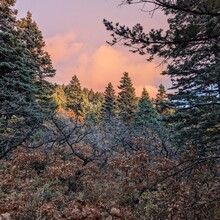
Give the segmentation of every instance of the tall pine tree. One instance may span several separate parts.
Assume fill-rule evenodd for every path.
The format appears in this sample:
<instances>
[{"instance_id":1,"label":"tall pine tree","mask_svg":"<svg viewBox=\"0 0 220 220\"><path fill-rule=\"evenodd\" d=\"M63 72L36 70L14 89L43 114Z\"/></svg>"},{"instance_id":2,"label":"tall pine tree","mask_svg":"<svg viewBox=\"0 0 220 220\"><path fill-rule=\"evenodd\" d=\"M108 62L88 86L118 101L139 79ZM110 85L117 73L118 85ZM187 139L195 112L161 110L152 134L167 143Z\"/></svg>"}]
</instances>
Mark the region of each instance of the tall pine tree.
<instances>
[{"instance_id":1,"label":"tall pine tree","mask_svg":"<svg viewBox=\"0 0 220 220\"><path fill-rule=\"evenodd\" d=\"M152 102L146 89L145 87L142 92L141 98L140 99L138 103L138 106L135 119L137 125L146 126L148 126L156 120L157 114Z\"/></svg>"},{"instance_id":2,"label":"tall pine tree","mask_svg":"<svg viewBox=\"0 0 220 220\"><path fill-rule=\"evenodd\" d=\"M66 107L66 97L64 89L64 85L55 85L55 90L53 96L55 102L58 107L58 108L62 108L65 109Z\"/></svg>"},{"instance_id":3,"label":"tall pine tree","mask_svg":"<svg viewBox=\"0 0 220 220\"><path fill-rule=\"evenodd\" d=\"M66 107L74 111L74 113L78 116L83 116L83 109L82 105L83 99L82 91L80 82L76 75L74 75L71 80L69 84L67 85L65 89L66 99Z\"/></svg>"},{"instance_id":4,"label":"tall pine tree","mask_svg":"<svg viewBox=\"0 0 220 220\"><path fill-rule=\"evenodd\" d=\"M38 64L33 57L33 53L27 45L27 41L22 37L23 33L19 27L16 18L16 10L12 9L16 1L10 1L2 0L0 3L0 67L0 133L0 157L4 157L9 152L17 147L31 135L37 129L41 126L43 122L42 117L44 116L42 107L38 99L38 95L39 87L36 83Z\"/></svg>"},{"instance_id":5,"label":"tall pine tree","mask_svg":"<svg viewBox=\"0 0 220 220\"><path fill-rule=\"evenodd\" d=\"M110 22L103 20L108 30L114 32L112 44L124 42L124 45L132 47L133 52L137 52L142 55L150 54L149 60L152 60L155 54L162 57L169 62L167 70L162 73L171 76L173 84L172 88L176 91L172 96L173 105L176 107L175 112L175 120L177 123L177 128L181 133L181 146L188 142L192 143L202 154L211 151L218 151L220 140L220 76L219 72L220 68L220 41L219 20L220 12L219 1L211 0L186 1L184 0L174 1L164 0L166 1L155 0L149 2L156 5L156 7L161 8L168 17L169 28L167 31L159 30L152 30L148 33L144 33L144 29L139 23L131 29L118 24L114 25ZM125 0L123 4L140 3L145 3L146 1Z\"/></svg>"},{"instance_id":6,"label":"tall pine tree","mask_svg":"<svg viewBox=\"0 0 220 220\"><path fill-rule=\"evenodd\" d=\"M43 49L45 45L42 34L37 25L35 21L32 20L32 13L28 12L26 17L21 19L17 22L18 24L18 28L20 29L21 37L20 37L26 46L26 47L30 52L33 60L35 64L35 83L37 90L36 95L36 99L39 104L44 112L48 112L53 111L57 107L54 100L52 95L54 91L54 85L47 81L48 77L53 77L55 73L55 69L53 68L51 59L48 53Z\"/></svg>"},{"instance_id":7,"label":"tall pine tree","mask_svg":"<svg viewBox=\"0 0 220 220\"><path fill-rule=\"evenodd\" d=\"M133 84L131 79L129 76L128 72L124 72L123 76L121 79L120 83L122 83L117 87L121 90L118 94L118 98L117 100L118 104L119 116L122 121L129 124L133 122L134 122L136 110L137 110L137 98L135 94L135 89L133 86Z\"/></svg>"},{"instance_id":8,"label":"tall pine tree","mask_svg":"<svg viewBox=\"0 0 220 220\"><path fill-rule=\"evenodd\" d=\"M166 116L170 115L172 111L171 110L169 107L170 103L171 104L167 94L165 88L162 84L160 84L158 90L158 92L156 96L155 103L157 112L162 116Z\"/></svg>"},{"instance_id":9,"label":"tall pine tree","mask_svg":"<svg viewBox=\"0 0 220 220\"><path fill-rule=\"evenodd\" d=\"M106 121L110 122L112 118L114 118L116 115L116 111L117 107L115 91L112 84L110 83L109 82L105 90L104 95L104 101L102 105L101 110L102 119Z\"/></svg>"}]
</instances>

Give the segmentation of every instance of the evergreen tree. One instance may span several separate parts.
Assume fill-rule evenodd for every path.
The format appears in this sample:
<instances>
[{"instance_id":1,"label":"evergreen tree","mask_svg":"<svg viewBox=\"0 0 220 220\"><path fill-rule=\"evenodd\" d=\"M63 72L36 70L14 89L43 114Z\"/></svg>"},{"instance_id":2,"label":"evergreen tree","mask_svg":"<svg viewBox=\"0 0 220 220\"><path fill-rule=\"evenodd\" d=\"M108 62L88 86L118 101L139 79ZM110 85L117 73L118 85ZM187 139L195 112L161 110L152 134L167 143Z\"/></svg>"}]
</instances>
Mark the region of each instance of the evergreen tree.
<instances>
[{"instance_id":1,"label":"evergreen tree","mask_svg":"<svg viewBox=\"0 0 220 220\"><path fill-rule=\"evenodd\" d=\"M83 116L83 112L82 105L83 98L82 91L81 87L80 82L76 75L74 75L71 80L70 83L66 86L65 90L66 98L66 107L74 111L77 116Z\"/></svg>"},{"instance_id":2,"label":"evergreen tree","mask_svg":"<svg viewBox=\"0 0 220 220\"><path fill-rule=\"evenodd\" d=\"M136 116L135 120L137 125L145 126L149 126L150 123L154 122L157 116L157 114L152 102L150 99L149 95L145 87L142 92L141 98L140 99L138 103L138 107L137 109Z\"/></svg>"},{"instance_id":3,"label":"evergreen tree","mask_svg":"<svg viewBox=\"0 0 220 220\"><path fill-rule=\"evenodd\" d=\"M85 118L89 121L93 123L96 123L100 121L101 115L101 102L99 102L95 104L90 103L89 108L87 111L86 113L85 111Z\"/></svg>"},{"instance_id":4,"label":"evergreen tree","mask_svg":"<svg viewBox=\"0 0 220 220\"><path fill-rule=\"evenodd\" d=\"M2 0L0 3L0 58L0 114L0 157L4 156L9 152L18 146L32 134L42 123L42 109L36 98L38 93L39 89L35 82L37 65L32 55L23 38L21 38L22 32L17 26L16 11L12 9L16 1L10 1Z\"/></svg>"},{"instance_id":5,"label":"evergreen tree","mask_svg":"<svg viewBox=\"0 0 220 220\"><path fill-rule=\"evenodd\" d=\"M88 95L90 91L88 88L83 88L82 93L84 94L82 95L86 95L84 96L88 98Z\"/></svg>"},{"instance_id":6,"label":"evergreen tree","mask_svg":"<svg viewBox=\"0 0 220 220\"><path fill-rule=\"evenodd\" d=\"M93 103L96 104L101 103L105 100L104 99L103 93L99 92L97 92L94 94L94 98Z\"/></svg>"},{"instance_id":7,"label":"evergreen tree","mask_svg":"<svg viewBox=\"0 0 220 220\"><path fill-rule=\"evenodd\" d=\"M110 83L109 82L105 90L104 95L104 102L102 103L101 112L102 118L107 121L109 121L114 117L116 116L116 98L115 91L112 84Z\"/></svg>"},{"instance_id":8,"label":"evergreen tree","mask_svg":"<svg viewBox=\"0 0 220 220\"><path fill-rule=\"evenodd\" d=\"M204 0L194 1L190 0L170 1L167 0L163 1L155 0L150 2L162 9L168 17L169 29L164 33L162 29L158 30L153 30L146 34L143 27L138 24L132 29L116 24L115 26L110 22L104 20L107 29L114 32L112 44L124 41L124 45L136 48L132 51L143 55L150 53L149 61L156 55L163 57L166 61L169 60L169 64L166 71L162 73L171 76L173 87L176 91L172 96L172 104L176 107L175 112L175 120L177 123L177 129L181 130L180 141L182 147L185 142L191 142L203 153L216 150L218 149L220 142L220 76L219 72L220 68L220 41L219 20L220 12L219 1L210 1ZM126 0L125 4L136 3L132 0ZM143 3L146 1L138 1L138 3Z\"/></svg>"},{"instance_id":9,"label":"evergreen tree","mask_svg":"<svg viewBox=\"0 0 220 220\"><path fill-rule=\"evenodd\" d=\"M88 98L89 102L93 102L94 100L95 93L94 92L91 88L88 94Z\"/></svg>"},{"instance_id":10,"label":"evergreen tree","mask_svg":"<svg viewBox=\"0 0 220 220\"><path fill-rule=\"evenodd\" d=\"M162 116L166 116L171 114L171 111L169 107L170 102L164 86L161 84L160 83L158 90L158 92L156 96L155 103L157 112Z\"/></svg>"},{"instance_id":11,"label":"evergreen tree","mask_svg":"<svg viewBox=\"0 0 220 220\"><path fill-rule=\"evenodd\" d=\"M20 37L28 50L29 50L33 60L35 69L35 83L37 90L35 94L36 99L38 103L41 107L43 112L47 113L52 111L53 112L57 106L56 105L52 96L54 89L54 85L47 81L48 77L53 77L55 74L55 70L52 65L52 62L48 53L43 49L45 45L42 34L37 25L32 19L32 13L28 12L26 17L21 19L17 22L20 33Z\"/></svg>"},{"instance_id":12,"label":"evergreen tree","mask_svg":"<svg viewBox=\"0 0 220 220\"><path fill-rule=\"evenodd\" d=\"M133 86L132 81L127 72L125 72L122 77L120 82L121 84L117 87L121 90L118 94L118 98L117 100L118 104L119 116L123 122L130 124L130 123L134 122L135 115L137 107L137 99L135 93L135 89Z\"/></svg>"},{"instance_id":13,"label":"evergreen tree","mask_svg":"<svg viewBox=\"0 0 220 220\"><path fill-rule=\"evenodd\" d=\"M61 108L65 109L66 107L66 97L64 89L64 86L62 85L55 85L55 90L53 96L54 99L56 104L59 108Z\"/></svg>"}]
</instances>

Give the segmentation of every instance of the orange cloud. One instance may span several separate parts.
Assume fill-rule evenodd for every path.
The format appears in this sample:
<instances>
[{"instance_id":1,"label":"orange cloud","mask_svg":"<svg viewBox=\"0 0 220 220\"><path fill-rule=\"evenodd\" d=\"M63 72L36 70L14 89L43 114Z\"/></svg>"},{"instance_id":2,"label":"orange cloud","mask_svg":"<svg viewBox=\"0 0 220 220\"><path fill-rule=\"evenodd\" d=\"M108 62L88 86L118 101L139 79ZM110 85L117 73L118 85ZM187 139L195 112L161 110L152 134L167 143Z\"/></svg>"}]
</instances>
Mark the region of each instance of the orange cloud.
<instances>
[{"instance_id":1,"label":"orange cloud","mask_svg":"<svg viewBox=\"0 0 220 220\"><path fill-rule=\"evenodd\" d=\"M47 45L46 49L51 55L54 65L57 70L57 73L52 82L68 84L74 74L77 75L81 83L82 87L92 88L94 90L103 91L109 82L112 82L117 92L118 92L117 87L119 84L124 71L128 72L136 89L136 94L140 97L143 87L146 87L151 97L155 97L159 83L167 84L169 79L159 74L163 70L160 68L156 68L157 64L147 62L144 58L139 56L136 54L132 54L103 44L91 53L82 49L83 45L76 40L76 35L72 32L65 35L56 35L46 40Z\"/></svg>"},{"instance_id":2,"label":"orange cloud","mask_svg":"<svg viewBox=\"0 0 220 220\"><path fill-rule=\"evenodd\" d=\"M73 32L68 32L70 33L62 34L58 34L46 39L46 45L45 50L50 54L54 64L57 65L61 62L65 62L65 63L71 59L75 54L79 53L80 49L84 46L82 45L84 44L76 42L76 34Z\"/></svg>"},{"instance_id":3,"label":"orange cloud","mask_svg":"<svg viewBox=\"0 0 220 220\"><path fill-rule=\"evenodd\" d=\"M140 60L138 56L134 55L126 54L114 48L109 46L103 45L96 50L95 53L90 56L84 54L81 58L76 73L79 77L83 85L97 89L103 91L106 86L108 82L112 82L118 92L117 87L122 76L125 71L129 73L133 83L136 89L136 94L140 97L143 87L146 87L151 96L155 96L159 84L164 81L167 81L167 78L159 74L162 69L155 66L157 65L153 63L149 63L144 60Z\"/></svg>"}]
</instances>

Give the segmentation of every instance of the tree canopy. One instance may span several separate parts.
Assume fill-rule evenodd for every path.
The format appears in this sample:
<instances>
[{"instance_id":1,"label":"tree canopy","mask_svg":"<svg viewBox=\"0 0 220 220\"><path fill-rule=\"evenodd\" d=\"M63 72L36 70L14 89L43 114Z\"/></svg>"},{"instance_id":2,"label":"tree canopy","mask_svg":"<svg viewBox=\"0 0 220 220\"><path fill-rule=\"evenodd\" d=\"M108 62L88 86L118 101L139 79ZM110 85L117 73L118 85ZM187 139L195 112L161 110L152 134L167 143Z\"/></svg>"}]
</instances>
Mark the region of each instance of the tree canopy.
<instances>
[{"instance_id":1,"label":"tree canopy","mask_svg":"<svg viewBox=\"0 0 220 220\"><path fill-rule=\"evenodd\" d=\"M42 36L36 25L31 19L31 14L29 13L26 19L16 20L17 11L13 7L16 1L8 1L4 0L0 2L0 43L0 55L1 59L0 66L0 88L1 86L0 96L0 157L3 156L18 146L38 128L42 125L43 120L48 113L54 110L55 106L52 109L48 107L52 105L53 101L49 102L52 94L52 87L50 83L45 80L45 76L50 77L54 76L54 70L52 67L51 61L47 53L43 51L43 41ZM25 21L26 26L22 26L21 22L23 25Z\"/></svg>"},{"instance_id":2,"label":"tree canopy","mask_svg":"<svg viewBox=\"0 0 220 220\"><path fill-rule=\"evenodd\" d=\"M120 85L117 87L121 90L120 91L118 94L118 99L117 99L119 111L119 116L124 122L131 123L134 121L135 114L137 107L137 99L135 93L135 89L133 86L133 84L128 72L124 72L123 75L123 76L120 81Z\"/></svg>"},{"instance_id":3,"label":"tree canopy","mask_svg":"<svg viewBox=\"0 0 220 220\"><path fill-rule=\"evenodd\" d=\"M104 20L105 27L112 33L113 39L111 45L121 42L133 51L143 55L149 54L148 60L152 60L155 55L162 57L167 64L167 70L163 71L162 74L170 76L172 83L172 89L177 90L171 97L173 106L176 112L175 123L179 122L178 127L183 132L182 137L184 142L191 141L203 151L207 143L208 146L214 142L219 144L220 105L220 101L219 46L219 41L220 37L219 24L220 13L219 6L219 1L208 1L204 0L196 1L172 1L166 0L162 1L158 0L146 1L143 0L139 1L128 0L121 3L123 4L145 4L145 10L148 6L148 2L154 4L156 8L153 10L160 9L169 17L167 19L169 26L168 30L157 29L157 30L152 29L149 33L145 33L142 25L138 24L131 28Z\"/></svg>"},{"instance_id":4,"label":"tree canopy","mask_svg":"<svg viewBox=\"0 0 220 220\"><path fill-rule=\"evenodd\" d=\"M115 91L112 84L110 83L109 82L105 90L104 95L104 101L102 105L101 111L102 117L103 119L109 121L115 117L116 117L116 113L117 107Z\"/></svg>"},{"instance_id":5,"label":"tree canopy","mask_svg":"<svg viewBox=\"0 0 220 220\"><path fill-rule=\"evenodd\" d=\"M135 120L137 125L146 126L150 126L150 124L154 122L157 116L156 110L153 106L153 104L145 87L142 92L142 94L140 100L139 100L137 109L136 116Z\"/></svg>"}]
</instances>

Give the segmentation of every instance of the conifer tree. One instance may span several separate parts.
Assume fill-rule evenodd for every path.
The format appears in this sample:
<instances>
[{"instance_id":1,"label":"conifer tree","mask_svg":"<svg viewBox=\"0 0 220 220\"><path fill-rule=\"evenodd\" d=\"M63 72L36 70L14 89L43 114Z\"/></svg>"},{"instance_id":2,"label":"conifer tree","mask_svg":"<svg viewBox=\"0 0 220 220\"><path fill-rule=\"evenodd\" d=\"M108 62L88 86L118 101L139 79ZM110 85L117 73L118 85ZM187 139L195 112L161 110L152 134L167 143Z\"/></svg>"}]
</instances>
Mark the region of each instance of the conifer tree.
<instances>
[{"instance_id":1,"label":"conifer tree","mask_svg":"<svg viewBox=\"0 0 220 220\"><path fill-rule=\"evenodd\" d=\"M158 90L158 92L156 96L155 103L157 112L162 116L170 115L171 113L171 109L170 111L169 106L170 102L164 86L161 84L160 83Z\"/></svg>"},{"instance_id":2,"label":"conifer tree","mask_svg":"<svg viewBox=\"0 0 220 220\"><path fill-rule=\"evenodd\" d=\"M88 98L88 95L90 91L88 88L83 88L82 93L84 94L82 95L86 95L84 96Z\"/></svg>"},{"instance_id":3,"label":"conifer tree","mask_svg":"<svg viewBox=\"0 0 220 220\"><path fill-rule=\"evenodd\" d=\"M42 120L43 112L38 100L37 100L39 88L36 83L38 65L27 45L27 41L22 38L22 33L20 28L18 27L16 17L16 10L12 9L16 1L10 1L2 0L0 3L0 58L1 56L0 65L0 132L0 157L2 157L18 146L35 131L35 129L39 128L43 121Z\"/></svg>"},{"instance_id":4,"label":"conifer tree","mask_svg":"<svg viewBox=\"0 0 220 220\"><path fill-rule=\"evenodd\" d=\"M42 34L37 25L35 21L32 20L32 13L28 12L26 17L21 19L16 23L20 31L20 37L28 50L29 50L34 63L35 71L35 80L34 82L36 86L37 90L35 94L36 99L38 103L41 107L43 112L47 113L52 111L53 112L57 106L56 105L52 96L54 89L54 85L47 81L49 77L53 77L55 74L55 70L53 67L51 59L48 53L43 49L45 45Z\"/></svg>"},{"instance_id":5,"label":"conifer tree","mask_svg":"<svg viewBox=\"0 0 220 220\"><path fill-rule=\"evenodd\" d=\"M101 112L101 113L103 120L109 121L114 117L116 116L116 98L115 91L112 84L109 82L105 90L104 95L104 102L102 103Z\"/></svg>"},{"instance_id":6,"label":"conifer tree","mask_svg":"<svg viewBox=\"0 0 220 220\"><path fill-rule=\"evenodd\" d=\"M95 104L89 103L89 108L85 113L85 118L89 121L93 123L96 123L100 121L101 115L101 103L99 102Z\"/></svg>"},{"instance_id":7,"label":"conifer tree","mask_svg":"<svg viewBox=\"0 0 220 220\"><path fill-rule=\"evenodd\" d=\"M81 116L83 116L82 106L83 98L82 91L81 87L80 82L76 75L74 75L71 80L69 84L67 85L65 89L66 99L66 107L74 111L76 115Z\"/></svg>"},{"instance_id":8,"label":"conifer tree","mask_svg":"<svg viewBox=\"0 0 220 220\"><path fill-rule=\"evenodd\" d=\"M149 126L149 124L156 120L157 114L155 108L154 109L153 104L145 87L142 92L141 98L140 99L138 103L138 106L135 119L137 125L145 126Z\"/></svg>"},{"instance_id":9,"label":"conifer tree","mask_svg":"<svg viewBox=\"0 0 220 220\"><path fill-rule=\"evenodd\" d=\"M133 85L132 81L127 72L124 72L123 76L121 79L120 83L122 83L117 87L121 90L118 94L118 98L117 100L118 104L119 116L122 121L129 124L133 122L134 122L135 115L137 107L137 99L135 93L135 89L133 86Z\"/></svg>"},{"instance_id":10,"label":"conifer tree","mask_svg":"<svg viewBox=\"0 0 220 220\"><path fill-rule=\"evenodd\" d=\"M153 59L155 54L169 61L167 68L163 73L171 77L175 92L172 96L172 103L175 108L175 120L178 125L177 129L181 131L181 147L185 143L189 142L194 144L201 152L206 152L212 149L218 149L220 142L220 81L220 75L219 73L220 65L219 61L220 57L220 43L219 18L220 14L219 1L209 1L205 0L193 1L192 0L186 1L153 0L147 2L155 4L156 8L161 8L168 17L169 30L163 31L162 29L156 30L152 30L148 33L144 33L144 28L139 23L131 29L118 24L114 25L110 22L104 20L105 25L109 31L113 32L113 38L112 45L118 42L123 42L125 46L129 46L133 52L137 52L142 55L150 54L149 60ZM137 4L141 3L145 4L147 1L124 0L123 4Z\"/></svg>"},{"instance_id":11,"label":"conifer tree","mask_svg":"<svg viewBox=\"0 0 220 220\"><path fill-rule=\"evenodd\" d=\"M94 100L95 93L94 92L91 88L88 94L88 98L89 102L93 102Z\"/></svg>"},{"instance_id":12,"label":"conifer tree","mask_svg":"<svg viewBox=\"0 0 220 220\"><path fill-rule=\"evenodd\" d=\"M65 109L66 107L66 97L64 89L64 86L62 85L55 85L55 90L53 96L54 99L56 104L59 108L61 108Z\"/></svg>"}]
</instances>

